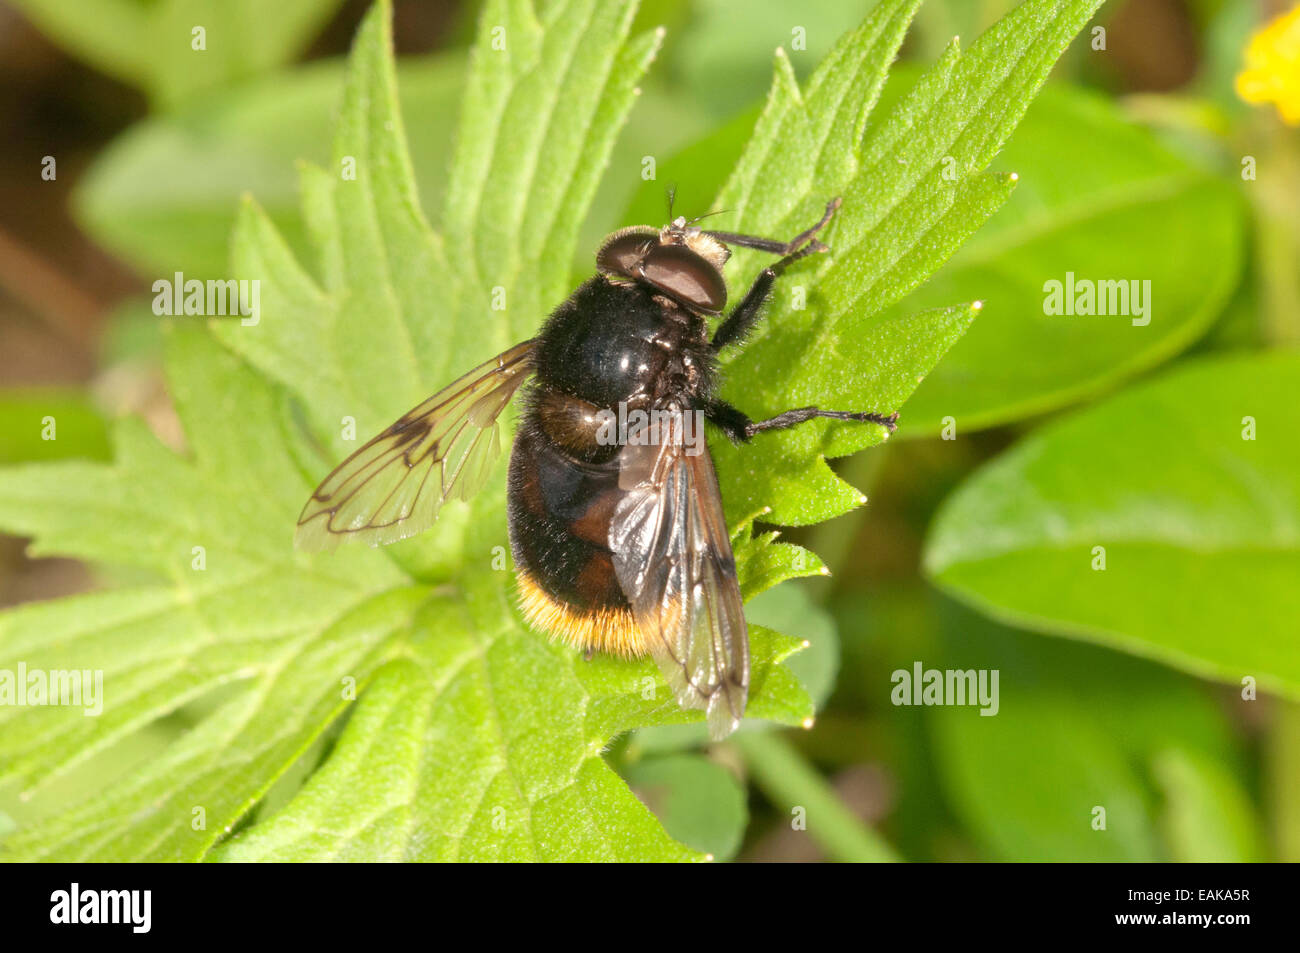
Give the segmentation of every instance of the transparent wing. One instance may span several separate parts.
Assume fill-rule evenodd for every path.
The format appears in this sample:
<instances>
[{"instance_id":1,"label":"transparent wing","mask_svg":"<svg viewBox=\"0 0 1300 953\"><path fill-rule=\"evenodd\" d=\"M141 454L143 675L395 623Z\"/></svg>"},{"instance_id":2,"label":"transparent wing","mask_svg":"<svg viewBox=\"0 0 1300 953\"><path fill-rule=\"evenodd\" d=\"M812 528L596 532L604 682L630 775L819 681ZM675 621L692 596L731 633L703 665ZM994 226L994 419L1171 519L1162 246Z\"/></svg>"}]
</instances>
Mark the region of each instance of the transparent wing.
<instances>
[{"instance_id":1,"label":"transparent wing","mask_svg":"<svg viewBox=\"0 0 1300 953\"><path fill-rule=\"evenodd\" d=\"M344 541L359 540L373 546L388 543L419 533L433 523L444 501L454 496L465 500L481 488L500 449L497 419L532 369L535 341L529 340L514 347L474 369L406 414L344 461L315 490L299 517L294 545L307 550L330 549Z\"/></svg>"},{"instance_id":2,"label":"transparent wing","mask_svg":"<svg viewBox=\"0 0 1300 953\"><path fill-rule=\"evenodd\" d=\"M676 412L658 431L658 438L637 446L634 432L620 456L620 485L626 492L615 511L609 534L616 575L655 658L681 706L704 710L712 738L721 739L736 729L746 707L749 679L747 627L715 471L701 432L694 448L682 438L682 414Z\"/></svg>"}]
</instances>

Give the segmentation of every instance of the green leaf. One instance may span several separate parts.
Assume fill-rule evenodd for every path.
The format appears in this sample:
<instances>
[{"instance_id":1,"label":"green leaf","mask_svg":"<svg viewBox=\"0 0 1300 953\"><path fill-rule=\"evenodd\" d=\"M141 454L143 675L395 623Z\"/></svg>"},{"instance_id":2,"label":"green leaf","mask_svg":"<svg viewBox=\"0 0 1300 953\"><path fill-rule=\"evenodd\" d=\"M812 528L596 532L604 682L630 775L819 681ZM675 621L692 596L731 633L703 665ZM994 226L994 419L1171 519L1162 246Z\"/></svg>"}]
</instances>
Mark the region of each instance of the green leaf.
<instances>
[{"instance_id":1,"label":"green leaf","mask_svg":"<svg viewBox=\"0 0 1300 953\"><path fill-rule=\"evenodd\" d=\"M15 0L14 5L48 37L101 70L127 82L143 83L144 66L141 61L140 39L148 30L148 10L136 0Z\"/></svg>"},{"instance_id":2,"label":"green leaf","mask_svg":"<svg viewBox=\"0 0 1300 953\"><path fill-rule=\"evenodd\" d=\"M105 422L84 396L75 392L55 390L43 391L7 390L0 393L0 463L49 460L70 457L105 459L109 452Z\"/></svg>"},{"instance_id":3,"label":"green leaf","mask_svg":"<svg viewBox=\"0 0 1300 953\"><path fill-rule=\"evenodd\" d=\"M333 60L278 72L194 101L134 125L98 156L73 193L78 222L99 242L147 276L170 276L174 270L199 278L224 276L230 263L230 238L242 194L252 193L297 254L305 255L310 247L303 223L295 162L300 159L323 165L330 159L329 143L344 82L345 63ZM456 111L464 85L465 56L457 54L403 60L398 67L403 114L412 118L410 143L419 190L427 207L436 207L446 185Z\"/></svg>"},{"instance_id":4,"label":"green leaf","mask_svg":"<svg viewBox=\"0 0 1300 953\"><path fill-rule=\"evenodd\" d=\"M749 619L776 631L797 632L809 643L806 650L792 657L788 666L798 677L819 710L823 707L834 688L839 664L839 636L834 620L826 610L814 601L804 586L783 586L763 593L748 603L746 612Z\"/></svg>"},{"instance_id":5,"label":"green leaf","mask_svg":"<svg viewBox=\"0 0 1300 953\"><path fill-rule=\"evenodd\" d=\"M254 0L225 0L217 4L204 0L17 0L16 4L44 33L96 67L146 91L159 107L171 107L203 90L246 78L284 63L299 53L339 5L339 0L280 0L272 5ZM204 31L200 40L194 31L201 27Z\"/></svg>"},{"instance_id":6,"label":"green leaf","mask_svg":"<svg viewBox=\"0 0 1300 953\"><path fill-rule=\"evenodd\" d=\"M958 433L1050 410L1104 390L1177 353L1198 338L1219 314L1237 282L1243 257L1242 204L1234 187L1167 151L1152 135L1124 120L1110 103L1075 89L1047 87L997 160L1021 179L1012 200L930 281L904 302L908 310L977 297L986 301L981 318L908 403L906 435L937 435L944 417L954 417ZM1045 315L1045 282L1067 280L1067 273L1091 281L1114 279L1149 282L1149 323L1136 326L1130 316Z\"/></svg>"},{"instance_id":7,"label":"green leaf","mask_svg":"<svg viewBox=\"0 0 1300 953\"><path fill-rule=\"evenodd\" d=\"M1155 765L1155 771L1166 793L1165 827L1167 840L1173 845L1174 860L1192 863L1257 862L1262 859L1262 833L1253 808L1232 773L1216 760L1188 752L1174 750L1161 753Z\"/></svg>"},{"instance_id":8,"label":"green leaf","mask_svg":"<svg viewBox=\"0 0 1300 953\"><path fill-rule=\"evenodd\" d=\"M1251 834L1258 831L1255 811L1237 779L1245 769L1245 758L1218 700L1193 681L1155 665L1082 644L1043 639L982 618L945 600L938 610L941 639L917 658L926 669L985 670L998 672L997 714L985 717L976 706L896 709L899 714L927 718L940 780L953 807L991 859L1005 861L1129 862L1218 857L1248 859Z\"/></svg>"},{"instance_id":9,"label":"green leaf","mask_svg":"<svg viewBox=\"0 0 1300 953\"><path fill-rule=\"evenodd\" d=\"M842 0L802 0L794 17L788 0L748 0L741 17L731 0L692 0L690 23L669 51L669 73L684 95L704 102L715 116L724 117L754 101L754 90L761 90L770 78L771 51L778 46L786 47L797 72L803 76L823 60L836 41L859 23L870 2L847 3ZM662 215L662 188L655 220Z\"/></svg>"},{"instance_id":10,"label":"green leaf","mask_svg":"<svg viewBox=\"0 0 1300 953\"><path fill-rule=\"evenodd\" d=\"M491 576L465 579L463 602L432 602L414 627L405 659L391 664L363 696L334 753L286 809L236 836L215 855L220 860L674 860L695 856L669 839L600 757L610 738L639 724L695 722L695 715L677 709L650 660L632 664L604 657L586 661L521 626L499 581ZM794 676L779 661L798 649L798 643L755 626L750 631L755 659L749 716L796 723L810 708Z\"/></svg>"},{"instance_id":11,"label":"green leaf","mask_svg":"<svg viewBox=\"0 0 1300 953\"><path fill-rule=\"evenodd\" d=\"M881 321L960 300L984 300L983 316L908 400L901 437L934 436L947 416L955 417L959 433L1047 411L1103 390L1175 354L1198 338L1221 312L1240 275L1243 249L1242 204L1235 189L1167 150L1154 136L1129 122L1107 101L1072 87L1048 86L1030 107L998 158L999 164L1018 173L1019 185L1005 206L928 281L886 312ZM1150 280L1155 302L1151 324L1134 327L1126 317L1049 316L1043 313L1046 280L1064 280L1067 272L1091 280L1117 278ZM659 178L677 184L679 201L689 209L720 186L724 172L741 153L755 122L748 112L658 165ZM663 187L653 181L640 188L623 222L652 221L663 207ZM919 70L900 64L877 109L892 109L902 96L898 83L915 79Z\"/></svg>"},{"instance_id":12,"label":"green leaf","mask_svg":"<svg viewBox=\"0 0 1300 953\"><path fill-rule=\"evenodd\" d=\"M1262 687L1294 696L1300 692L1300 647L1295 638L1295 620L1300 617L1300 460L1293 435L1300 431L1300 412L1294 398L1300 387L1300 359L1294 352L1197 362L1043 429L972 476L943 505L932 526L924 556L926 572L945 589L989 614L1052 633L1095 641L1239 686L1248 675Z\"/></svg>"},{"instance_id":13,"label":"green leaf","mask_svg":"<svg viewBox=\"0 0 1300 953\"><path fill-rule=\"evenodd\" d=\"M196 859L254 802L260 792L342 708L341 678L364 679L377 663L379 651L414 603L424 598L379 553L362 553L346 569L297 557L287 546L305 482L286 456L277 400L261 379L215 345L201 329L189 326L172 333L168 358L172 389L191 446L188 460L164 448L135 420L117 425L114 463L76 462L27 464L0 470L0 525L36 537L33 554L59 554L146 570L158 583L23 606L0 614L0 669L84 670L103 673L103 713L87 718L80 707L0 707L0 771L36 795L77 765L188 703L225 691L203 724L137 774L4 840L6 858Z\"/></svg>"},{"instance_id":14,"label":"green leaf","mask_svg":"<svg viewBox=\"0 0 1300 953\"><path fill-rule=\"evenodd\" d=\"M434 531L383 550L297 555L288 544L300 502L332 462L459 372L533 332L545 311L566 296L577 231L660 35L629 36L635 4L574 0L549 4L539 19L527 2L488 3L473 58L439 232L429 227L421 207L397 98L386 2L377 4L357 35L331 160L301 168L307 254L301 260L257 204L241 206L232 257L236 277L261 281L256 323L222 320L173 332L166 366L189 448L179 456L131 421L116 429L114 463L39 464L0 472L0 525L37 537L36 549L137 568L151 580L138 587L23 608L0 615L0 662L105 671L105 712L95 719L68 708L0 709L0 766L35 791L162 717L184 709L195 724L164 753L72 808L25 823L3 843L13 858L175 859L203 857L351 709L334 751L287 804L242 830L220 856L290 858L687 858L600 757L612 738L635 727L696 722L671 700L651 661L585 660L522 625L499 556L506 544L502 481L468 505L449 505ZM862 149L857 142L915 4L888 0L842 43L801 93L787 65L729 188L747 225L792 224L845 185L841 263L816 292L815 338L876 313L946 256L1003 198L1005 178L979 175L1060 49L1096 2L1029 2L966 60L950 59ZM868 368L841 370L902 396L967 325L973 310L963 306L862 327L854 342L874 352ZM784 661L804 643L753 624L750 717L798 725L813 714L809 696ZM747 525L778 496L729 498L746 593L821 569L816 559ZM784 465L793 506L806 516L851 505L858 495L836 484L810 445L804 465ZM920 116L934 110L919 156L936 169L937 151L957 147L970 171L954 190L929 173L897 173L891 138L921 136ZM728 465L733 482L750 465L771 493L776 440L744 464ZM845 850L853 856L891 853L844 816ZM863 194L875 167L887 191L876 205ZM787 350L774 383L788 388L797 348ZM771 149L788 134L808 149ZM830 483L830 505L808 501Z\"/></svg>"},{"instance_id":15,"label":"green leaf","mask_svg":"<svg viewBox=\"0 0 1300 953\"><path fill-rule=\"evenodd\" d=\"M345 78L344 61L313 62L206 95L135 124L100 154L77 184L73 202L79 223L99 242L147 276L169 276L178 269L188 277L222 276L229 265L229 243L242 194L253 194L298 258L308 257L311 249L300 205L298 159L325 166L330 160L330 139ZM459 50L422 57L403 57L397 64L398 88L421 205L427 214L443 207L453 149L455 123L466 84L466 56ZM590 271L591 249L618 224L613 217L633 188L644 185L640 173L643 156L671 149L699 134L703 120L695 106L652 86L638 97L626 130L615 146L607 174L580 234L582 272ZM654 182L654 220L663 215L663 188Z\"/></svg>"},{"instance_id":16,"label":"green leaf","mask_svg":"<svg viewBox=\"0 0 1300 953\"><path fill-rule=\"evenodd\" d=\"M600 757L610 731L617 731L625 708L619 695L634 694L647 669L609 664L591 676L578 668L586 664L519 627L500 584L489 578L460 603L443 599L430 604L410 635L409 657L389 663L368 688L332 755L285 810L232 839L215 857L230 861L419 860L670 860L691 858L691 852L673 842Z\"/></svg>"},{"instance_id":17,"label":"green leaf","mask_svg":"<svg viewBox=\"0 0 1300 953\"><path fill-rule=\"evenodd\" d=\"M318 809L347 810L365 829L294 849L354 856L500 856L682 859L693 854L671 840L600 757L612 737L642 724L693 721L673 702L651 662L585 661L525 627L513 607L509 573L493 571L493 549L505 544L502 485L449 515L432 534L389 549L307 558L289 545L299 506L328 463L299 431L298 408L335 458L351 449L338 428L342 415L355 415L357 431L378 429L480 349L489 351L512 332L481 320L490 280L521 290L571 254L572 226L546 218L557 194L569 215L581 212L657 37L626 38L632 8L576 0L549 12L547 54L579 63L587 84L562 122L584 145L583 162L557 168L568 150L546 114L526 104L538 90L568 90L572 75L549 59L514 60L505 100L520 102L512 127L532 149L505 148L477 189L503 188L531 170L546 170L539 207L528 201L514 213L542 223L557 243L543 260L523 255L511 276L479 276L462 255L451 261L420 211L396 103L386 3L377 5L358 36L331 170L304 167L304 205L315 260L305 269L255 205L242 208L234 256L237 273L263 282L257 323L213 320L211 330L184 324L172 333L166 362L189 448L184 458L164 448L135 421L118 426L114 464L29 465L0 472L0 525L38 537L34 550L136 567L157 583L23 608L0 615L0 663L104 671L105 708L97 719L70 708L0 709L0 766L35 795L79 764L178 709L190 710L196 726L158 757L70 809L26 823L3 842L8 858L191 859L203 856L314 743L360 691L360 700L332 758L285 807L231 849L276 852L285 832ZM751 715L796 724L812 707L796 677L778 663L801 643L754 626ZM367 812L388 790L368 767L364 784L331 785L351 771L346 752L375 748L406 751L408 827L392 830ZM484 18L520 43L543 32L527 11L491 9ZM400 706L413 748L393 749L386 711ZM483 59L480 86L506 62ZM509 833L496 826L499 806L517 826Z\"/></svg>"},{"instance_id":18,"label":"green leaf","mask_svg":"<svg viewBox=\"0 0 1300 953\"><path fill-rule=\"evenodd\" d=\"M641 799L649 806L675 839L718 860L728 860L734 857L740 846L748 820L745 789L726 768L699 755L678 754L644 759L627 766L626 778Z\"/></svg>"},{"instance_id":19,"label":"green leaf","mask_svg":"<svg viewBox=\"0 0 1300 953\"><path fill-rule=\"evenodd\" d=\"M482 28L472 55L477 65L467 88L442 222L443 232L457 242L451 263L459 280L461 325L473 329L490 303L493 289L504 289L509 334L515 341L534 333L543 315L571 292L568 270L581 217L591 200L616 135L636 96L636 82L653 58L663 37L661 31L650 31L618 45L600 40L627 33L635 6L627 2L599 3L552 3L539 23L525 6L508 12L489 4L483 22L501 27L500 35Z\"/></svg>"},{"instance_id":20,"label":"green leaf","mask_svg":"<svg viewBox=\"0 0 1300 953\"><path fill-rule=\"evenodd\" d=\"M883 313L922 282L1007 199L1014 178L985 172L1063 49L1100 4L1100 0L1028 0L995 25L963 56L955 46L862 138L868 119L916 2L885 0L840 43L801 90L785 54L778 51L774 84L752 139L717 203L732 211L727 229L786 238L815 221L829 197L843 195L844 205L824 237L834 254L796 267L779 287L767 319L742 352L727 364L724 394L755 418L814 403L826 407L887 412L898 409L971 322L977 309L958 305L899 319ZM831 473L823 458L851 453L884 439L882 427L820 423L765 436L741 451L720 447L718 465L725 498L736 513L772 505L771 522L802 525L838 515L863 501L861 495ZM761 258L742 249L732 260L733 274L753 275ZM793 307L800 287L807 289L807 309Z\"/></svg>"}]
</instances>

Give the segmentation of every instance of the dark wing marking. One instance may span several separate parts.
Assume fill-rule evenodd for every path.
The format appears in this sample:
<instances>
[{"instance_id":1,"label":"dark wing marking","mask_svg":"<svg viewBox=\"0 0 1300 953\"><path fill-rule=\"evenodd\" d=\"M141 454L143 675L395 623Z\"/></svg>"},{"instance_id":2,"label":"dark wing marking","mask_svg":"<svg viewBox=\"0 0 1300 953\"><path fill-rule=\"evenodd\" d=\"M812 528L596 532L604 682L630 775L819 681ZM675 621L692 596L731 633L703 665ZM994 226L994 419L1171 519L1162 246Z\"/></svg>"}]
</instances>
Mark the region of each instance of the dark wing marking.
<instances>
[{"instance_id":1,"label":"dark wing marking","mask_svg":"<svg viewBox=\"0 0 1300 953\"><path fill-rule=\"evenodd\" d=\"M626 492L615 511L609 537L616 575L655 658L681 706L704 710L712 738L721 739L736 729L746 707L749 679L747 626L715 471L701 431L696 447L673 435L682 433L682 414L671 410L672 417L657 432L663 438L638 446L633 432L620 456L620 484Z\"/></svg>"},{"instance_id":2,"label":"dark wing marking","mask_svg":"<svg viewBox=\"0 0 1300 953\"><path fill-rule=\"evenodd\" d=\"M535 340L522 343L479 366L407 413L345 460L317 488L300 514L294 545L305 550L329 549L345 541L360 540L374 546L406 538L430 527L443 503L454 495L465 500L481 488L500 449L497 419L532 369Z\"/></svg>"}]
</instances>

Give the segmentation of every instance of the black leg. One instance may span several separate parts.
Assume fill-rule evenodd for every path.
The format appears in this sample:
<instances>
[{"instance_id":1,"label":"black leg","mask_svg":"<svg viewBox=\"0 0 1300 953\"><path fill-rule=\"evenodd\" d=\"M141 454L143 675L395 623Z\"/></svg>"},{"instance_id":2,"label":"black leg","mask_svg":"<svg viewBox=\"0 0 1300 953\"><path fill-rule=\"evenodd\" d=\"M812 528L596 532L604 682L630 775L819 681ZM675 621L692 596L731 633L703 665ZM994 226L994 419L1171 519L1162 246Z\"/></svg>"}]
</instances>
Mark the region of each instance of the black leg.
<instances>
[{"instance_id":1,"label":"black leg","mask_svg":"<svg viewBox=\"0 0 1300 953\"><path fill-rule=\"evenodd\" d=\"M736 233L707 230L704 233L720 240L726 244L732 244L786 256L790 256L806 244L817 246L806 250L796 256L793 260L815 251L825 250L825 246L811 240L831 219L842 203L841 198L836 197L827 204L823 217L814 225L789 241L783 242L776 240Z\"/></svg>"},{"instance_id":2,"label":"black leg","mask_svg":"<svg viewBox=\"0 0 1300 953\"><path fill-rule=\"evenodd\" d=\"M752 422L746 428L748 437L767 430L788 428L816 418L825 418L877 423L885 427L892 433L897 429L898 412L888 415L871 412L855 412L823 410L816 407L805 407L786 411L766 420Z\"/></svg>"},{"instance_id":3,"label":"black leg","mask_svg":"<svg viewBox=\"0 0 1300 953\"><path fill-rule=\"evenodd\" d=\"M735 442L746 442L757 434L769 430L789 428L816 418L824 418L876 423L886 427L892 434L897 428L898 412L888 415L871 412L830 411L814 407L792 409L762 421L753 421L745 414L724 401L712 400L705 407L706 418L725 432Z\"/></svg>"},{"instance_id":4,"label":"black leg","mask_svg":"<svg viewBox=\"0 0 1300 953\"><path fill-rule=\"evenodd\" d=\"M740 410L720 399L712 399L704 407L706 420L712 423L720 429L734 442L739 443L747 441L749 437L747 430L752 423L751 419Z\"/></svg>"},{"instance_id":5,"label":"black leg","mask_svg":"<svg viewBox=\"0 0 1300 953\"><path fill-rule=\"evenodd\" d=\"M761 272L742 300L718 327L711 341L711 347L715 353L745 337L761 317L762 308L770 293L777 274L774 268L768 267Z\"/></svg>"},{"instance_id":6,"label":"black leg","mask_svg":"<svg viewBox=\"0 0 1300 953\"><path fill-rule=\"evenodd\" d=\"M842 202L837 197L827 204L826 211L820 221L791 240L784 243L769 239L723 232L706 232L727 244L733 244L784 255L779 261L762 270L745 296L717 329L711 343L715 352L744 338L761 316L762 307L770 293L775 279L791 264L810 254L826 251L828 247L814 238L815 234L827 224Z\"/></svg>"}]
</instances>

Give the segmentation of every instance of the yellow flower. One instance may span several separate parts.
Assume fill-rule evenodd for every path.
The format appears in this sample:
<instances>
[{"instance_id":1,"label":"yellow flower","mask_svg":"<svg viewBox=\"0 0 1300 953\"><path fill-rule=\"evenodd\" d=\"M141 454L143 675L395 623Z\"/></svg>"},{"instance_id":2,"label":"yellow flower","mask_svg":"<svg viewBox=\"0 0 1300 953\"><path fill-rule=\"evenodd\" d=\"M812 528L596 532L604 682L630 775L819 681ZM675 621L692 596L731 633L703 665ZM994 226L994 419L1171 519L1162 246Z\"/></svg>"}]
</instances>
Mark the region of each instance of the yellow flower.
<instances>
[{"instance_id":1,"label":"yellow flower","mask_svg":"<svg viewBox=\"0 0 1300 953\"><path fill-rule=\"evenodd\" d=\"M1289 124L1300 124L1300 4L1289 12L1279 16L1251 38L1245 51L1245 68L1237 75L1235 83L1237 94L1244 100L1251 103L1275 103L1281 117Z\"/></svg>"}]
</instances>

